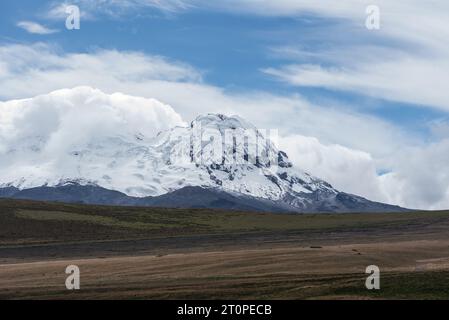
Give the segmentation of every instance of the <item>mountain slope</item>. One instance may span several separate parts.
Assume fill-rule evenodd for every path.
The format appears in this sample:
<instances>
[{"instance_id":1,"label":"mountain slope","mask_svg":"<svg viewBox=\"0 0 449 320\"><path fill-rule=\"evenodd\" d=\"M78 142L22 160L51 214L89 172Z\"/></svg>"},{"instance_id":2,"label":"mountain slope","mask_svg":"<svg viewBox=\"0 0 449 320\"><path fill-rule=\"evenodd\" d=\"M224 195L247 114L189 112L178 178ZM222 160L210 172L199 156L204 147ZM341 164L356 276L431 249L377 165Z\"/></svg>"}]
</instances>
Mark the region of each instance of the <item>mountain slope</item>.
<instances>
[{"instance_id":1,"label":"mountain slope","mask_svg":"<svg viewBox=\"0 0 449 320\"><path fill-rule=\"evenodd\" d=\"M187 127L170 107L153 100L143 100L121 95L107 95L97 90L83 87L70 90L62 90L37 98L38 106L45 105L47 120L39 129L16 125L16 133L10 135L16 120L12 117L1 119L0 126L3 134L0 138L0 197L15 197L48 200L106 204L179 206L188 207L208 207L239 208L261 210L307 212L327 212L392 210L396 207L379 205L362 198L339 192L329 184L293 166L285 152L277 149L273 141L277 138L272 132L260 130L240 117L211 114L199 116ZM6 108L22 107L23 121L27 119L26 114L34 112L35 105L27 99ZM83 121L72 124L76 111L82 114ZM122 101L130 101L137 106L129 110ZM98 123L90 118L98 119L98 114L105 118L107 123ZM66 119L66 113L73 115Z\"/></svg>"},{"instance_id":2,"label":"mountain slope","mask_svg":"<svg viewBox=\"0 0 449 320\"><path fill-rule=\"evenodd\" d=\"M234 194L216 189L207 189L199 187L187 187L156 197L149 197L141 198L128 196L120 192L90 185L84 186L76 184L67 184L62 186L50 187L40 187L22 190L15 188L0 189L0 198L7 198L82 204L154 207L179 208L200 208L223 209L243 211L275 212L282 213L295 213L299 212L298 208L292 206L282 201L273 201L240 194ZM369 201L355 196L339 193L336 198L325 202L321 202L316 206L300 211L306 213L335 212L400 212L405 210L402 208Z\"/></svg>"}]
</instances>

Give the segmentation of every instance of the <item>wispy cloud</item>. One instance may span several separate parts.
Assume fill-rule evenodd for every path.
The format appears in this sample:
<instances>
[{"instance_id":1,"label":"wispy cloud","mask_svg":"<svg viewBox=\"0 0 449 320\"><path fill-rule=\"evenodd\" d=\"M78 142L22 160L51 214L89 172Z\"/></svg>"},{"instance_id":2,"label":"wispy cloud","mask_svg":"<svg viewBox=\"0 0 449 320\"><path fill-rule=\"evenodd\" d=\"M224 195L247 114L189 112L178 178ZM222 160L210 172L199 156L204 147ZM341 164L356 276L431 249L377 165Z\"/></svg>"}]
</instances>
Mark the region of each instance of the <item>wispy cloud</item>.
<instances>
[{"instance_id":1,"label":"wispy cloud","mask_svg":"<svg viewBox=\"0 0 449 320\"><path fill-rule=\"evenodd\" d=\"M73 0L69 2L56 2L52 3L45 16L50 19L64 19L67 17L66 8L70 5L76 5L80 7L81 16L85 19L93 20L102 17L118 18L128 14L135 14L150 9L154 9L166 14L171 14L184 11L193 6L185 0Z\"/></svg>"},{"instance_id":2,"label":"wispy cloud","mask_svg":"<svg viewBox=\"0 0 449 320\"><path fill-rule=\"evenodd\" d=\"M400 60L382 60L371 64L356 63L348 61L343 65L338 66L324 67L318 64L295 64L277 68L267 68L262 71L290 84L301 87L321 87L330 89L357 93L363 95L394 101L433 107L449 112L449 97L447 93L447 83L449 83L449 59L445 57L430 59L404 54Z\"/></svg>"},{"instance_id":3,"label":"wispy cloud","mask_svg":"<svg viewBox=\"0 0 449 320\"><path fill-rule=\"evenodd\" d=\"M449 75L446 71L449 67L449 29L446 24L449 19L449 2L445 0L424 1L420 0L345 0L332 5L325 1L303 0L231 0L221 1L199 0L73 0L70 4L78 4L85 18L94 18L98 16L120 17L130 13L143 13L149 9L155 9L168 14L179 13L198 8L236 14L255 15L269 17L299 17L303 16L324 18L327 24L322 25L319 37L320 43L326 43L325 52L321 51L312 43L307 50L300 50L296 60L292 55L293 51L287 52L292 63L279 67L262 69L266 73L292 85L302 87L318 87L370 96L377 98L419 105L449 111L449 99L445 84L449 82ZM366 10L367 5L379 5L381 16L381 30L370 31L365 28ZM53 5L48 14L51 18L65 17L65 3L58 2ZM295 43L288 43L294 50ZM308 38L311 42L318 40Z\"/></svg>"},{"instance_id":4,"label":"wispy cloud","mask_svg":"<svg viewBox=\"0 0 449 320\"><path fill-rule=\"evenodd\" d=\"M328 18L327 25L320 26L328 31L318 33L316 39L307 38L310 43L290 43L286 47L274 49L276 54L282 54L292 62L283 66L264 68L263 72L294 86L323 88L359 94L397 102L402 102L449 111L449 98L446 87L449 82L449 30L446 25L449 20L449 2L442 0L425 1L413 0L398 0L394 1L380 0L349 0L330 5L324 1L299 1L289 0L269 1L230 0L220 7L231 12L272 16L298 16L309 14L322 18ZM378 5L381 13L381 30L371 31L365 28L365 9L368 4ZM314 45L317 39L322 43L326 43L326 48Z\"/></svg>"},{"instance_id":5,"label":"wispy cloud","mask_svg":"<svg viewBox=\"0 0 449 320\"><path fill-rule=\"evenodd\" d=\"M17 23L17 26L25 30L30 33L34 34L45 35L52 34L58 32L58 30L54 29L47 28L47 27L38 23L30 21L22 21Z\"/></svg>"},{"instance_id":6,"label":"wispy cloud","mask_svg":"<svg viewBox=\"0 0 449 320\"><path fill-rule=\"evenodd\" d=\"M312 42L306 51L299 44L289 43L290 47L281 48L292 62L280 67L262 69L266 73L295 86L304 87L318 87L370 96L382 99L419 105L449 111L449 99L445 84L449 82L449 75L446 71L449 67L449 29L446 24L449 19L449 2L445 0L424 1L420 0L346 0L331 4L327 1L305 0L231 0L221 1L199 0L174 0L170 1L146 0L104 1L91 1L91 11L116 12L130 12L130 9L156 8L168 12L181 12L197 8L235 14L255 15L266 17L315 17L323 19L317 39L313 39L314 32L309 30L311 35L308 39ZM376 31L365 29L366 11L367 5L378 5L381 16L381 29ZM312 41L318 41L327 45L324 52L319 50ZM86 0L76 0L82 3Z\"/></svg>"}]
</instances>

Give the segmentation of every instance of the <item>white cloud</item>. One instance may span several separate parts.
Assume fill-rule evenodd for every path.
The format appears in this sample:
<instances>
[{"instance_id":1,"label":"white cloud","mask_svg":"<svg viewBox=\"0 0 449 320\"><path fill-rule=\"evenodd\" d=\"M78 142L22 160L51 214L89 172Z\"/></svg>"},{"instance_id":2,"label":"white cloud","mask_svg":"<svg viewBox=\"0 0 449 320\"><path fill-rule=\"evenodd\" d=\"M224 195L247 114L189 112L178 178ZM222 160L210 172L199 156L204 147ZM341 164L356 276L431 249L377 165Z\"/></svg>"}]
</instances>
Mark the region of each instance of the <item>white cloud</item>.
<instances>
[{"instance_id":1,"label":"white cloud","mask_svg":"<svg viewBox=\"0 0 449 320\"><path fill-rule=\"evenodd\" d=\"M156 100L130 96L120 93L108 95L99 90L88 87L79 87L72 89L62 89L46 94L27 99L12 100L0 103L0 144L7 145L13 147L23 140L33 137L38 137L50 145L54 141L61 148L80 143L86 143L94 137L101 139L105 137L124 136L134 135L138 132L148 137L153 137L159 132L175 126L184 124L180 115L175 112L170 106L163 104Z\"/></svg>"},{"instance_id":2,"label":"white cloud","mask_svg":"<svg viewBox=\"0 0 449 320\"><path fill-rule=\"evenodd\" d=\"M389 100L434 107L449 112L449 97L446 91L446 85L449 81L449 59L437 59L432 61L430 57L424 59L409 56L404 54L401 58L390 61L380 61L357 65L352 63L336 67L323 67L319 65L304 64L300 65L291 65L277 69L270 68L263 70L268 74L275 76L282 80L294 85L306 87L324 87L330 89L355 92L360 94Z\"/></svg>"},{"instance_id":3,"label":"white cloud","mask_svg":"<svg viewBox=\"0 0 449 320\"><path fill-rule=\"evenodd\" d=\"M211 9L224 10L235 13L266 16L283 16L296 17L306 15L337 19L342 22L347 21L351 23L350 28L365 31L368 38L370 33L364 26L367 17L366 10L367 6L376 5L380 8L381 16L381 36L389 36L406 40L411 43L424 42L432 46L448 46L443 41L449 35L449 31L446 27L449 3L444 0L423 1L419 0L347 0L330 4L326 1L306 0L280 0L276 1L266 0L235 0L221 1L191 0L186 3L193 4L197 7L207 7ZM332 20L328 24L333 27ZM349 32L348 36L353 33Z\"/></svg>"},{"instance_id":4,"label":"white cloud","mask_svg":"<svg viewBox=\"0 0 449 320\"><path fill-rule=\"evenodd\" d=\"M449 208L449 167L446 162L449 157L449 139L445 139L427 146L402 148L393 153L388 157L382 160L389 163L391 172L379 175L377 171L379 160L374 159L370 154L338 145L330 145L321 143L318 139L299 135L294 135L280 139L280 146L287 151L292 161L301 168L314 174L333 184L337 189L366 197L372 200L398 205L409 208L432 210L440 210Z\"/></svg>"},{"instance_id":5,"label":"white cloud","mask_svg":"<svg viewBox=\"0 0 449 320\"><path fill-rule=\"evenodd\" d=\"M58 30L48 28L38 23L29 21L22 21L18 23L17 22L17 26L25 30L30 33L34 34L45 35L52 34L58 32Z\"/></svg>"},{"instance_id":6,"label":"white cloud","mask_svg":"<svg viewBox=\"0 0 449 320\"><path fill-rule=\"evenodd\" d=\"M425 147L411 147L396 154L392 168L392 172L381 177L380 178L382 188L388 197L388 201L417 208L435 209L445 209L449 208L449 168L448 164L449 154L449 139L447 139L432 143Z\"/></svg>"},{"instance_id":7,"label":"white cloud","mask_svg":"<svg viewBox=\"0 0 449 320\"><path fill-rule=\"evenodd\" d=\"M364 152L352 149L335 144L327 145L323 144L316 138L299 135L292 135L280 139L281 150L285 150L294 164L306 171L311 172L330 183L338 189L346 192L360 195L376 201L386 202L390 200L385 195L382 191L379 184L375 161L369 153Z\"/></svg>"},{"instance_id":8,"label":"white cloud","mask_svg":"<svg viewBox=\"0 0 449 320\"><path fill-rule=\"evenodd\" d=\"M119 93L108 95L99 90L88 87L60 90L28 99L0 102L0 171L1 183L15 182L23 187L41 186L47 183L58 183L61 179L76 178L91 179L95 181L110 181L114 190L126 191L136 183L145 184L138 178L139 166L144 167L143 163L152 161L145 158L145 147L160 131L185 124L179 115L169 106L161 103L157 100L131 96ZM127 170L131 164L136 165L133 172ZM115 177L111 182L108 173Z\"/></svg>"},{"instance_id":9,"label":"white cloud","mask_svg":"<svg viewBox=\"0 0 449 320\"><path fill-rule=\"evenodd\" d=\"M182 119L170 106L162 104L156 100L130 96L119 93L108 95L98 90L87 87L79 87L72 89L64 89L27 99L15 100L0 102L0 149L3 153L3 157L7 158L8 151L28 144L44 147L47 159L55 159L75 146L83 146L94 141L100 141L105 138L116 137L134 137L137 133L151 139L160 131L179 125L185 124Z\"/></svg>"}]
</instances>

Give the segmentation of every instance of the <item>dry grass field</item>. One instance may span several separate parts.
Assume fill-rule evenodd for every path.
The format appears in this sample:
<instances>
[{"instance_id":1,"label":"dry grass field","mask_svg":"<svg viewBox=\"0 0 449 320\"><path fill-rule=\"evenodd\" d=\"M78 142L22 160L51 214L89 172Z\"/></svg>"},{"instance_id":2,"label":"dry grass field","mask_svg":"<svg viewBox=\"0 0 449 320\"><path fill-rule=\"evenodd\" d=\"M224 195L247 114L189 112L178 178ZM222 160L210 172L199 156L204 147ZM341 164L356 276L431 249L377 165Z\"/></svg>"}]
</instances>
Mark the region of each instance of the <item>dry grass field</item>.
<instances>
[{"instance_id":1,"label":"dry grass field","mask_svg":"<svg viewBox=\"0 0 449 320\"><path fill-rule=\"evenodd\" d=\"M284 215L202 210L188 210L83 206L7 200L0 200L0 299L445 299L449 297L449 212L428 212L326 215ZM81 271L81 291L68 291L65 287L65 267L73 264L79 266ZM365 287L365 267L374 264L381 268L381 291L368 291Z\"/></svg>"}]
</instances>

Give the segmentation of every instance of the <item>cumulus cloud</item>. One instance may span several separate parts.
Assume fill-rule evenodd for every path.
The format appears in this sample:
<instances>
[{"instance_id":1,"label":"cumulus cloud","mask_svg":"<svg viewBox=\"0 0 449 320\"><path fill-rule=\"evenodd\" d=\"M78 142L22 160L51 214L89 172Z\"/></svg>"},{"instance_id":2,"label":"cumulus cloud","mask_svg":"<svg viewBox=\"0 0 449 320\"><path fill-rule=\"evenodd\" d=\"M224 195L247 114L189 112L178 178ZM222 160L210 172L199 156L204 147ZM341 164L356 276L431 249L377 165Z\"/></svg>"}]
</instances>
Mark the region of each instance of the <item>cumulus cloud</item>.
<instances>
[{"instance_id":1,"label":"cumulus cloud","mask_svg":"<svg viewBox=\"0 0 449 320\"><path fill-rule=\"evenodd\" d=\"M383 192L379 183L379 176L376 170L376 165L372 156L368 153L334 144L326 145L320 142L317 138L298 135L292 135L280 139L280 147L287 152L294 164L306 171L311 172L330 183L339 190L343 190L347 192L360 195L376 201L387 202L390 201Z\"/></svg>"},{"instance_id":2,"label":"cumulus cloud","mask_svg":"<svg viewBox=\"0 0 449 320\"><path fill-rule=\"evenodd\" d=\"M38 23L29 21L22 21L17 23L17 26L25 30L30 33L34 34L45 35L52 34L58 32L58 30L48 28Z\"/></svg>"},{"instance_id":3,"label":"cumulus cloud","mask_svg":"<svg viewBox=\"0 0 449 320\"><path fill-rule=\"evenodd\" d=\"M72 89L64 89L27 99L15 100L0 102L0 148L3 152L4 157L17 146L21 146L33 143L48 152L49 157L57 157L75 146L82 146L95 140L99 140L111 137L134 137L138 134L144 137L152 138L159 132L184 123L180 115L175 112L171 107L156 100L130 96L119 93L108 95L99 90L88 87L79 87Z\"/></svg>"},{"instance_id":4,"label":"cumulus cloud","mask_svg":"<svg viewBox=\"0 0 449 320\"><path fill-rule=\"evenodd\" d=\"M424 147L410 147L397 154L393 162L393 171L380 177L381 186L385 193L389 197L388 201L415 208L438 209L445 209L449 208L449 166L447 165L449 156L449 139L447 139L432 143Z\"/></svg>"},{"instance_id":5,"label":"cumulus cloud","mask_svg":"<svg viewBox=\"0 0 449 320\"><path fill-rule=\"evenodd\" d=\"M445 139L426 146L416 147L405 147L393 153L383 160L375 159L368 153L334 144L324 144L315 138L298 135L282 137L279 141L281 148L287 151L294 164L324 179L340 190L363 196L372 200L398 205L409 208L432 210L440 210L449 208L449 167L446 162L449 157L449 139ZM379 162L389 162L390 171L385 173L378 172Z\"/></svg>"},{"instance_id":6,"label":"cumulus cloud","mask_svg":"<svg viewBox=\"0 0 449 320\"><path fill-rule=\"evenodd\" d=\"M185 124L180 117L171 107L156 100L130 96L121 93L107 94L89 87L79 87L72 89L65 89L28 99L14 100L0 103L0 184L12 183L23 188L57 184L66 179L82 179L86 181L102 181L112 189L139 195L145 184L138 174L150 159L145 158L147 154L146 146L162 130Z\"/></svg>"}]
</instances>

